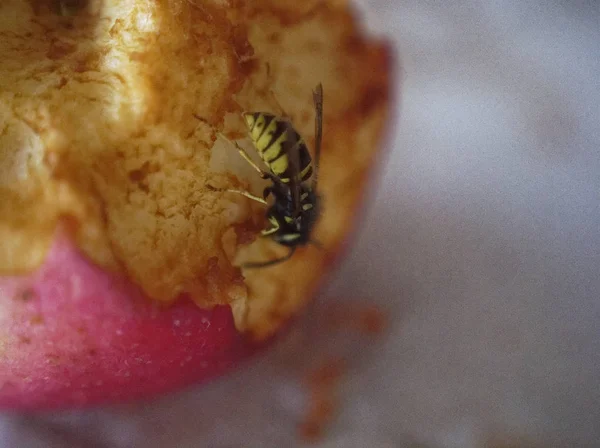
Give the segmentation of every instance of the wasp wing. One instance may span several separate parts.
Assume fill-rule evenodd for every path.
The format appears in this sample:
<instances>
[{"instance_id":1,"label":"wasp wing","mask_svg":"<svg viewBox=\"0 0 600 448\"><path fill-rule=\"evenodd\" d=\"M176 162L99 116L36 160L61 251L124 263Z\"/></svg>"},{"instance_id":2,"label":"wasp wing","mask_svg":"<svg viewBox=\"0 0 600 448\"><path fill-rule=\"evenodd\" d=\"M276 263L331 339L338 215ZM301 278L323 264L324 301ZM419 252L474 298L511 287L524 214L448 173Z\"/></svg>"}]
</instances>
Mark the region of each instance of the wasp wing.
<instances>
[{"instance_id":1,"label":"wasp wing","mask_svg":"<svg viewBox=\"0 0 600 448\"><path fill-rule=\"evenodd\" d=\"M300 148L303 140L297 134L291 123L288 122L288 127L287 131L289 136L295 135L298 138L290 139L286 149L286 154L288 159L289 187L293 207L292 214L292 218L296 219L301 210L300 203L300 174L301 170L300 165Z\"/></svg>"},{"instance_id":2,"label":"wasp wing","mask_svg":"<svg viewBox=\"0 0 600 448\"><path fill-rule=\"evenodd\" d=\"M322 137L323 100L323 90L322 85L320 82L313 92L313 99L315 110L315 156L313 178L313 187L315 190L318 180L318 176L319 168Z\"/></svg>"}]
</instances>

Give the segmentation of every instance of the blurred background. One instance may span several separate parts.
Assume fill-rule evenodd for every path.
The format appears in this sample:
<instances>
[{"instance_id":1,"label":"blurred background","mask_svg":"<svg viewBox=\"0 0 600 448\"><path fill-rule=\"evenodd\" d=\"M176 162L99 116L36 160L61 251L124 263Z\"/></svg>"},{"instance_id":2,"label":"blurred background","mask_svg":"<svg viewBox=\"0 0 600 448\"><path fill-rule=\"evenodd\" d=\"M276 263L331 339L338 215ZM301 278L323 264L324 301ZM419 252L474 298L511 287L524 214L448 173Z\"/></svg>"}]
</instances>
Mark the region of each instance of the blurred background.
<instances>
[{"instance_id":1,"label":"blurred background","mask_svg":"<svg viewBox=\"0 0 600 448\"><path fill-rule=\"evenodd\" d=\"M381 160L382 179L372 190L370 206L357 242L333 282L299 325L266 355L239 371L211 384L150 402L93 411L0 417L0 447L301 447L515 448L600 446L600 4L594 0L455 1L361 0L360 5L371 31L394 40L401 63L396 74L403 90L388 141L389 155ZM337 326L325 325L332 313L340 318Z\"/></svg>"}]
</instances>

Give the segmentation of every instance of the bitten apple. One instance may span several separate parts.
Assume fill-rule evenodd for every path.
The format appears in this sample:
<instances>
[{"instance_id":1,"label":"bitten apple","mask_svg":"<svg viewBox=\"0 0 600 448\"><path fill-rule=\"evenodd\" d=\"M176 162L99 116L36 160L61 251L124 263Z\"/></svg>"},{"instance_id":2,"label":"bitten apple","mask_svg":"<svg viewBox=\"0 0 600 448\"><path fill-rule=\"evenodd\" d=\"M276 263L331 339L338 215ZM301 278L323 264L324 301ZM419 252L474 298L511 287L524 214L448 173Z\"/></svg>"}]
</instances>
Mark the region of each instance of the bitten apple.
<instances>
[{"instance_id":1,"label":"bitten apple","mask_svg":"<svg viewBox=\"0 0 600 448\"><path fill-rule=\"evenodd\" d=\"M0 407L13 409L85 406L147 397L211 378L229 369L267 342L308 302L349 234L378 153L390 102L391 52L385 44L364 35L346 2L258 0L253 2L128 0L47 1L7 0L0 7L0 246ZM314 141L314 115L311 90L321 81L324 91L323 143L319 187L324 209L314 234L323 247L302 247L289 262L263 269L241 269L242 262L270 259L286 250L267 238L256 238L264 224L265 209L243 197L211 189L206 186L245 188L258 194L265 185L226 139L216 137L220 131L252 152L240 115L243 110L276 112L281 106L312 149Z\"/></svg>"}]
</instances>

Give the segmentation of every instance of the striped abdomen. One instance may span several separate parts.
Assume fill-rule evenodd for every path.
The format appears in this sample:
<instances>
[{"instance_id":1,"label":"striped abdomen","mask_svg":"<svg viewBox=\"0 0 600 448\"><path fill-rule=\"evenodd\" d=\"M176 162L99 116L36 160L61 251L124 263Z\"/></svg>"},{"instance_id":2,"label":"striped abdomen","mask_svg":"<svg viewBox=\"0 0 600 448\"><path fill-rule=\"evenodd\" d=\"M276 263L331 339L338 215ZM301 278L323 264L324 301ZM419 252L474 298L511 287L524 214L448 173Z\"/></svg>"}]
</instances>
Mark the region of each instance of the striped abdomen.
<instances>
[{"instance_id":1,"label":"striped abdomen","mask_svg":"<svg viewBox=\"0 0 600 448\"><path fill-rule=\"evenodd\" d=\"M310 154L302 138L289 122L272 114L256 112L243 114L251 138L258 153L274 174L280 178L282 182L288 183L292 176L297 176L301 183L310 178L313 172ZM297 151L299 160L298 173L294 173L289 158L293 151Z\"/></svg>"}]
</instances>

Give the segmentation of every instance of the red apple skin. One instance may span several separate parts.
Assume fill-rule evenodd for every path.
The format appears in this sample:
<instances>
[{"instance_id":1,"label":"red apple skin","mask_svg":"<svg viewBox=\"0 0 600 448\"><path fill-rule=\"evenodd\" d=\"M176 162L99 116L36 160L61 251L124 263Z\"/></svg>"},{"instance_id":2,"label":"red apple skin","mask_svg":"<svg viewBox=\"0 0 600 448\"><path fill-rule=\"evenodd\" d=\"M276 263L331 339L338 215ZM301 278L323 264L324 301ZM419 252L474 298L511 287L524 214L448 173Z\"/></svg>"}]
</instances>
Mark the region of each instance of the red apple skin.
<instances>
[{"instance_id":1,"label":"red apple skin","mask_svg":"<svg viewBox=\"0 0 600 448\"><path fill-rule=\"evenodd\" d=\"M250 341L236 330L230 306L218 306L211 310L201 309L188 298L181 298L174 305L162 307L148 299L141 291L125 279L109 274L82 255L65 231L60 230L44 263L36 272L23 276L0 276L0 410L40 411L50 409L73 409L145 399L213 379L234 368L271 344L293 323L293 316L278 329L278 333L259 343ZM343 237L327 254L327 271L331 271L341 260L360 226L368 202L364 192L357 197ZM368 190L373 195L375 182L383 163L373 163L358 185L372 184ZM377 154L380 159L385 156L383 148L388 147L392 129L386 127L381 133ZM400 88L392 89L388 82L388 104L392 104ZM323 284L327 276L322 274L318 284ZM392 123L394 119L388 116L383 122ZM386 73L392 73L389 60Z\"/></svg>"},{"instance_id":2,"label":"red apple skin","mask_svg":"<svg viewBox=\"0 0 600 448\"><path fill-rule=\"evenodd\" d=\"M202 309L188 298L181 298L172 306L161 307L147 298L141 291L126 280L105 272L82 255L66 233L59 231L44 263L36 272L26 276L0 278L0 409L28 411L81 408L146 399L218 377L265 349L293 324L293 316L276 333L257 344L236 331L230 306L218 306L211 310ZM354 203L354 221L350 222L340 243L329 251L326 264L329 272L340 262L355 236L368 201L364 194ZM378 164L373 165L366 177L377 177ZM382 140L387 141L391 135L388 128ZM322 286L327 275L322 275L318 283ZM377 151L382 158L387 151Z\"/></svg>"},{"instance_id":3,"label":"red apple skin","mask_svg":"<svg viewBox=\"0 0 600 448\"><path fill-rule=\"evenodd\" d=\"M73 408L141 399L213 378L227 371L254 352L255 348L236 331L229 306L220 306L210 310L202 310L188 299L179 299L174 306L161 308L151 302L137 289L123 280L106 273L83 257L66 236L57 237L42 267L29 276L0 278L0 409L37 410L53 408Z\"/></svg>"},{"instance_id":4,"label":"red apple skin","mask_svg":"<svg viewBox=\"0 0 600 448\"><path fill-rule=\"evenodd\" d=\"M211 310L201 309L188 298L181 298L173 306L161 307L144 296L141 291L126 280L107 273L83 256L65 232L60 230L44 263L36 272L26 276L0 278L0 409L28 411L81 408L145 399L218 377L265 349L293 324L294 316L280 327L278 333L259 343L254 342L237 332L229 306L218 306ZM342 240L328 251L326 266L329 272L340 262L359 228L369 202L365 194L361 194L354 205L354 220L348 223ZM391 128L385 128L377 154L383 159L391 136ZM375 179L383 163L374 163L364 177ZM363 190L373 196L375 182L371 182L370 188ZM328 275L322 275L318 283L322 286ZM394 98L395 91L390 91L390 97Z\"/></svg>"}]
</instances>

